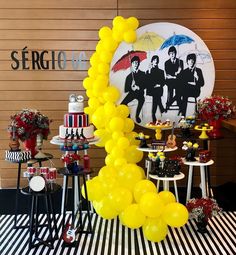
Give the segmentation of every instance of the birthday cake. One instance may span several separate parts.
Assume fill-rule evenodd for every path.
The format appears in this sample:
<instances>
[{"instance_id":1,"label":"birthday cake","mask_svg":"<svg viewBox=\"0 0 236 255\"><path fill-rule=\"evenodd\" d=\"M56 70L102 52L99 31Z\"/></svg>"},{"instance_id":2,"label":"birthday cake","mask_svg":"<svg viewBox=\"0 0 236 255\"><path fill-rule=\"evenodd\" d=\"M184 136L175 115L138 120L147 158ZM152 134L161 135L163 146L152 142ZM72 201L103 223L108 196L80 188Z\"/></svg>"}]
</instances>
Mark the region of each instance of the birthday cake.
<instances>
[{"instance_id":1,"label":"birthday cake","mask_svg":"<svg viewBox=\"0 0 236 255\"><path fill-rule=\"evenodd\" d=\"M94 137L94 126L89 123L89 117L88 115L84 113L84 99L82 95L76 96L75 94L71 94L69 98L68 111L69 112L64 115L64 125L60 125L59 130L59 137L63 139L79 139L79 137L85 137L86 139L90 139Z\"/></svg>"}]
</instances>

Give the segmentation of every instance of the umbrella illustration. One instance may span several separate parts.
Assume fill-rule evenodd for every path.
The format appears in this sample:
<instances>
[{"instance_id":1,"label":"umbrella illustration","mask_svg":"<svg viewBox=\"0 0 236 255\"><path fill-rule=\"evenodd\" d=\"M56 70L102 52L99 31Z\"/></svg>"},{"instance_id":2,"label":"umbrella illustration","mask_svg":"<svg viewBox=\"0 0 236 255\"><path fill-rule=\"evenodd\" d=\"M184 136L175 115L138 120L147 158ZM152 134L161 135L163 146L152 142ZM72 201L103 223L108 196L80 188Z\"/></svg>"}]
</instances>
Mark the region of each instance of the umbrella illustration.
<instances>
[{"instance_id":1,"label":"umbrella illustration","mask_svg":"<svg viewBox=\"0 0 236 255\"><path fill-rule=\"evenodd\" d=\"M124 70L130 67L131 65L131 60L134 56L138 56L140 60L140 62L146 59L147 57L147 53L144 51L132 51L134 50L130 51L124 55L113 65L112 70L112 71L116 72L120 70Z\"/></svg>"},{"instance_id":2,"label":"umbrella illustration","mask_svg":"<svg viewBox=\"0 0 236 255\"><path fill-rule=\"evenodd\" d=\"M175 34L174 32L174 35L165 40L163 44L162 44L160 48L161 50L168 47L173 46L185 44L194 42L194 40L193 39L186 35L180 34Z\"/></svg>"},{"instance_id":3,"label":"umbrella illustration","mask_svg":"<svg viewBox=\"0 0 236 255\"><path fill-rule=\"evenodd\" d=\"M191 54L195 54L196 56L196 63L199 64L203 64L208 63L212 61L211 55L207 52L205 51L201 51L197 49L197 44L195 44L195 50L188 51L183 53L181 56L180 54L180 58L184 60L185 62L187 55Z\"/></svg>"},{"instance_id":4,"label":"umbrella illustration","mask_svg":"<svg viewBox=\"0 0 236 255\"><path fill-rule=\"evenodd\" d=\"M141 35L133 45L133 48L136 50L153 51L157 49L162 45L165 40L164 38L153 32L145 32L145 33Z\"/></svg>"}]
</instances>

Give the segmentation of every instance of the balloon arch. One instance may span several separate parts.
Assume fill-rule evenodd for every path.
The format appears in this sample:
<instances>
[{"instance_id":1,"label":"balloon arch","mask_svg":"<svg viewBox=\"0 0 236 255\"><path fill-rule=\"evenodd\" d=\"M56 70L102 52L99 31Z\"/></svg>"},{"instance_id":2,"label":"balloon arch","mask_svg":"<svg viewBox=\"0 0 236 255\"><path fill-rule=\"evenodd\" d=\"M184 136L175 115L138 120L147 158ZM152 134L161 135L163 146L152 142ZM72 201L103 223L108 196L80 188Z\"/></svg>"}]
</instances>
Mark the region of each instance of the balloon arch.
<instances>
[{"instance_id":1,"label":"balloon arch","mask_svg":"<svg viewBox=\"0 0 236 255\"><path fill-rule=\"evenodd\" d=\"M96 126L95 136L100 139L96 146L104 147L107 154L105 158L105 165L100 170L97 176L87 182L88 198L92 202L96 212L102 217L106 219L115 219L118 215L122 224L127 227L133 229L142 227L144 235L150 241L158 242L166 238L168 230L168 225L172 227L179 227L184 225L188 219L188 212L185 206L176 202L175 196L170 191L164 191L157 193L157 189L153 183L145 178L144 170L136 164L142 160L143 153L137 150L138 141L134 138L138 135L133 131L135 125L133 120L129 118L130 112L128 106L117 103L120 98L120 92L117 87L109 83L109 78L110 66L114 53L121 42L132 43L136 42L136 30L139 25L139 21L134 17L125 18L118 16L113 19L113 25L112 29L106 26L102 27L99 31L99 41L93 54L90 59L91 66L88 71L88 76L84 79L83 84L88 98L88 107L85 108L85 113L89 114L91 122Z\"/></svg>"}]
</instances>

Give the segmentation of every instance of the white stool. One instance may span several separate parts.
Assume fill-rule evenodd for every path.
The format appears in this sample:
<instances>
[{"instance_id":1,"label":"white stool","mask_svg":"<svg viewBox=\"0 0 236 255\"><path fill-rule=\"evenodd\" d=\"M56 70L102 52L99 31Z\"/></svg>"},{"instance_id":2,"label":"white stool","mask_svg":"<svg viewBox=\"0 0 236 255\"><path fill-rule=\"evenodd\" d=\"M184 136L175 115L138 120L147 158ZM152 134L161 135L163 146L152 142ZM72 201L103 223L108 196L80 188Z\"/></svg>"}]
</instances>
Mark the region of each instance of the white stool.
<instances>
[{"instance_id":1,"label":"white stool","mask_svg":"<svg viewBox=\"0 0 236 255\"><path fill-rule=\"evenodd\" d=\"M183 179L185 176L184 174L180 172L180 174L176 175L173 176L175 177L160 177L156 175L153 175L149 174L149 176L152 180L153 179L157 180L157 192L159 191L160 181L163 181L163 189L165 190L169 190L169 182L172 181L173 181L174 185L176 200L178 203L179 201L178 192L177 188L177 184L176 181L179 180Z\"/></svg>"},{"instance_id":2,"label":"white stool","mask_svg":"<svg viewBox=\"0 0 236 255\"><path fill-rule=\"evenodd\" d=\"M192 182L193 172L193 167L196 166L200 167L200 169L201 185L200 185L202 192L202 197L204 198L209 197L209 195L207 191L209 187L208 186L208 180L206 177L206 167L211 165L215 163L213 162L215 161L211 160L205 163L200 163L196 157L197 161L186 161L184 158L183 161L184 164L189 166L188 181L187 187L187 191L186 202L190 199L191 195Z\"/></svg>"}]
</instances>

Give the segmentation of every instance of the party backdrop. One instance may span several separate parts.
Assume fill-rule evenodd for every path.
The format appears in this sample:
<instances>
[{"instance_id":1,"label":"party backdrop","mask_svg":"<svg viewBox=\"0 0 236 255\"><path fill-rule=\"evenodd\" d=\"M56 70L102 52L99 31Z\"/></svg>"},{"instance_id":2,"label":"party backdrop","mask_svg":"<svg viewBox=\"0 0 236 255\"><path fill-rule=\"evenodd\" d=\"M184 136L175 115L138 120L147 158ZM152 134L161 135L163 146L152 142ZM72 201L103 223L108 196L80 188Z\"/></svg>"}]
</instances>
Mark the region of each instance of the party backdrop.
<instances>
[{"instance_id":1,"label":"party backdrop","mask_svg":"<svg viewBox=\"0 0 236 255\"><path fill-rule=\"evenodd\" d=\"M211 95L214 87L215 77L215 69L213 60L210 52L208 48L198 35L185 27L171 23L153 23L137 29L137 40L133 44L129 44L122 42L117 49L112 60L110 74L110 82L119 88L121 95L119 103L128 105L131 112L131 118L137 123L143 126L147 123L155 121L158 119L164 120L169 119L173 121L178 121L182 115L188 116L194 114L197 100L205 97Z\"/></svg>"}]
</instances>

